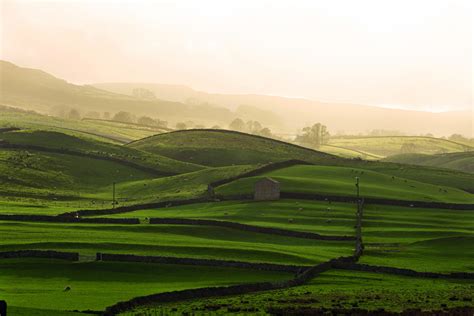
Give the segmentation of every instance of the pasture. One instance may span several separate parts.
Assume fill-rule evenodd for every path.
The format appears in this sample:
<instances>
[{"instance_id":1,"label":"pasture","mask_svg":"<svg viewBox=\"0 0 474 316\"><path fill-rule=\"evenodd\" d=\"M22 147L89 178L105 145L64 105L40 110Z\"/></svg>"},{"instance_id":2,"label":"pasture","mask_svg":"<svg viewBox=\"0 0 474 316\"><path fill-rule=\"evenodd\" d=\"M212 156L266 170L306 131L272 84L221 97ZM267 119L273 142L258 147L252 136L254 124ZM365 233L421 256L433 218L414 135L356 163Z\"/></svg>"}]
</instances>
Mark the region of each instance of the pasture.
<instances>
[{"instance_id":1,"label":"pasture","mask_svg":"<svg viewBox=\"0 0 474 316\"><path fill-rule=\"evenodd\" d=\"M356 196L355 177L360 177L360 194L365 197L420 201L430 201L468 203L472 201L472 194L458 189L444 186L437 186L417 181L387 175L382 173L360 169L343 167L317 166L294 166L266 173L260 176L244 178L219 187L215 193L227 196L252 193L255 182L263 177L271 177L281 183L281 190L285 192L308 193L347 196Z\"/></svg>"},{"instance_id":2,"label":"pasture","mask_svg":"<svg viewBox=\"0 0 474 316\"><path fill-rule=\"evenodd\" d=\"M20 130L0 133L0 139L22 148L0 147L0 214L39 214L55 216L79 210L96 210L99 218L138 218L139 224L56 223L31 220L0 220L0 252L23 250L53 250L79 253L79 262L71 262L54 259L22 258L0 258L0 298L8 301L11 315L77 315L74 310L102 311L110 305L139 296L189 289L261 282L278 282L295 278L299 274L218 266L163 264L143 262L95 261L96 252L142 256L162 256L175 258L229 260L243 262L311 267L342 257L353 257L357 233L356 204L328 200L283 199L272 201L252 201L254 183L263 177L271 177L281 182L282 192L355 198L355 176L360 178L361 197L394 200L473 204L474 175L458 171L386 162L347 159L266 138L241 133L211 130L193 130L159 134L124 145L124 141L151 135L150 131L138 126L96 120L68 121L26 112L7 115ZM218 314L247 313L261 315L295 306L299 308L351 308L400 310L401 306L426 309L472 305L472 281L445 279L424 279L394 275L335 269L331 268L302 285L292 288L233 296L196 299L191 301L141 306L128 314L154 313L170 315L188 312L198 315L213 312ZM434 272L474 272L472 251L474 218L471 211L365 204L362 222L362 238L365 248L359 263ZM268 163L298 158L313 165L296 165L241 178L214 188L215 196L208 193L208 185L217 181L237 178ZM258 230L198 224L151 224L150 218L210 220L250 225ZM353 240L327 240L295 237L294 233L310 233L333 237L351 236ZM117 206L134 206L133 211L120 209L111 215L113 182ZM197 198L199 203L176 205L170 202ZM281 229L291 233L284 236L263 228ZM143 207L145 203L165 202L161 207Z\"/></svg>"},{"instance_id":3,"label":"pasture","mask_svg":"<svg viewBox=\"0 0 474 316\"><path fill-rule=\"evenodd\" d=\"M331 145L364 152L383 157L404 153L405 152L421 154L435 154L470 151L474 149L471 146L464 144L440 138L416 136L379 136L375 137L339 137L331 138L328 145Z\"/></svg>"},{"instance_id":4,"label":"pasture","mask_svg":"<svg viewBox=\"0 0 474 316\"><path fill-rule=\"evenodd\" d=\"M239 296L193 300L186 301L185 304L179 303L170 303L139 309L123 314L129 316L148 315L181 315L187 313L194 315L273 315L278 312L289 315L295 315L312 312L326 312L336 309L346 310L348 312L360 309L371 311L383 310L397 312L410 309L433 310L442 310L446 308L462 307L472 304L474 289L472 282L459 280L435 280L376 274L367 272L355 272L339 270L333 270L323 273L306 285L283 290L278 290Z\"/></svg>"},{"instance_id":5,"label":"pasture","mask_svg":"<svg viewBox=\"0 0 474 316\"><path fill-rule=\"evenodd\" d=\"M135 296L177 290L210 286L218 286L245 283L274 279L283 280L291 276L285 273L226 268L151 264L147 263L91 262L82 262L74 263L58 260L46 259L1 259L0 264L0 281L2 288L0 292L2 299L6 299L10 305L45 310L71 311L76 310L102 310L107 306L119 301L129 299ZM71 290L65 290L67 286Z\"/></svg>"}]
</instances>

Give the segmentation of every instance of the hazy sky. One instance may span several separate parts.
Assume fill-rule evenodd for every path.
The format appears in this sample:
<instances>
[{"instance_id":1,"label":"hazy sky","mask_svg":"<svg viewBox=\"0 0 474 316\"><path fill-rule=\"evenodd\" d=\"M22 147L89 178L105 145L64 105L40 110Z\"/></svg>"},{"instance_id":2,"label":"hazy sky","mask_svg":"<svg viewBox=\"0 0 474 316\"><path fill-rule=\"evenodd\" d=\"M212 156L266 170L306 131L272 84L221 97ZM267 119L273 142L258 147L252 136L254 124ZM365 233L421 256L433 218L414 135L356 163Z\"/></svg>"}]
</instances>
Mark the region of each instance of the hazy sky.
<instances>
[{"instance_id":1,"label":"hazy sky","mask_svg":"<svg viewBox=\"0 0 474 316\"><path fill-rule=\"evenodd\" d=\"M23 66L39 68L74 83L110 82L115 81L184 84L203 91L233 93L253 93L303 97L325 101L334 101L435 110L472 108L473 72L472 56L473 32L473 6L470 0L386 0L230 1L223 0L167 1L102 1L98 0L30 1L1 0L1 35L0 58Z\"/></svg>"}]
</instances>

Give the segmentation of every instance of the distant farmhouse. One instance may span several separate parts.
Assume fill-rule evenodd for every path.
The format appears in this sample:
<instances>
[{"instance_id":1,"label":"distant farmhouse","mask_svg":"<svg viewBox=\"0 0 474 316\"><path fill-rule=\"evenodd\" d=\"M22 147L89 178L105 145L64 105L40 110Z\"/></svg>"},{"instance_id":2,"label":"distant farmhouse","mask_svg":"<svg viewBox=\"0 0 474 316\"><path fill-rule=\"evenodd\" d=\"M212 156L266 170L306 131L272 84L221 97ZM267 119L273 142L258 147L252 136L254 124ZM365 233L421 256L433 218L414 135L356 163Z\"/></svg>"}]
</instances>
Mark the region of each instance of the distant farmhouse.
<instances>
[{"instance_id":1,"label":"distant farmhouse","mask_svg":"<svg viewBox=\"0 0 474 316\"><path fill-rule=\"evenodd\" d=\"M254 200L278 200L280 197L280 183L277 181L271 178L266 177L258 181L257 181L255 185Z\"/></svg>"}]
</instances>

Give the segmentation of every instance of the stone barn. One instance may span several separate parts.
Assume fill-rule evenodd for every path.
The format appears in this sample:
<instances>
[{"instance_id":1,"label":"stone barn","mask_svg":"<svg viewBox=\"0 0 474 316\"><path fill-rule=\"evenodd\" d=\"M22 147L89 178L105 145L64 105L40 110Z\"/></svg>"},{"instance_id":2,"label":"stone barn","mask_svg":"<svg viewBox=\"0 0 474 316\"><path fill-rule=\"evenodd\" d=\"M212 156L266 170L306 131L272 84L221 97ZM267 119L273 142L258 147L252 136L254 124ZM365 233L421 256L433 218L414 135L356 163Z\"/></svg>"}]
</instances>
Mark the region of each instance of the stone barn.
<instances>
[{"instance_id":1,"label":"stone barn","mask_svg":"<svg viewBox=\"0 0 474 316\"><path fill-rule=\"evenodd\" d=\"M278 200L280 197L280 183L277 181L271 178L265 178L258 180L255 185L254 200Z\"/></svg>"}]
</instances>

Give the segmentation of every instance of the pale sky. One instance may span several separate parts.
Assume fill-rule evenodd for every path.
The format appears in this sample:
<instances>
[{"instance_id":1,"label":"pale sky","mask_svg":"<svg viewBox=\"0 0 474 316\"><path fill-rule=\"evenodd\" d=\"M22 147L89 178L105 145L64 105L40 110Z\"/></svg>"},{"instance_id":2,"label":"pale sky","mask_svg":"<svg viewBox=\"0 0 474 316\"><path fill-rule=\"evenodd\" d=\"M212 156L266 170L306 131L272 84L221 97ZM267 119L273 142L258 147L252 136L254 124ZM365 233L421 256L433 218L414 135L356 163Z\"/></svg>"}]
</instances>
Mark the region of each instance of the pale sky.
<instances>
[{"instance_id":1,"label":"pale sky","mask_svg":"<svg viewBox=\"0 0 474 316\"><path fill-rule=\"evenodd\" d=\"M148 82L181 84L209 92L236 93L252 93L304 97L310 99L439 111L443 110L472 109L473 76L473 6L469 0L348 0L228 1L224 0L166 1L110 1L90 0L34 1L1 0L1 25L0 58L25 67L39 68L73 83L116 82Z\"/></svg>"}]
</instances>

